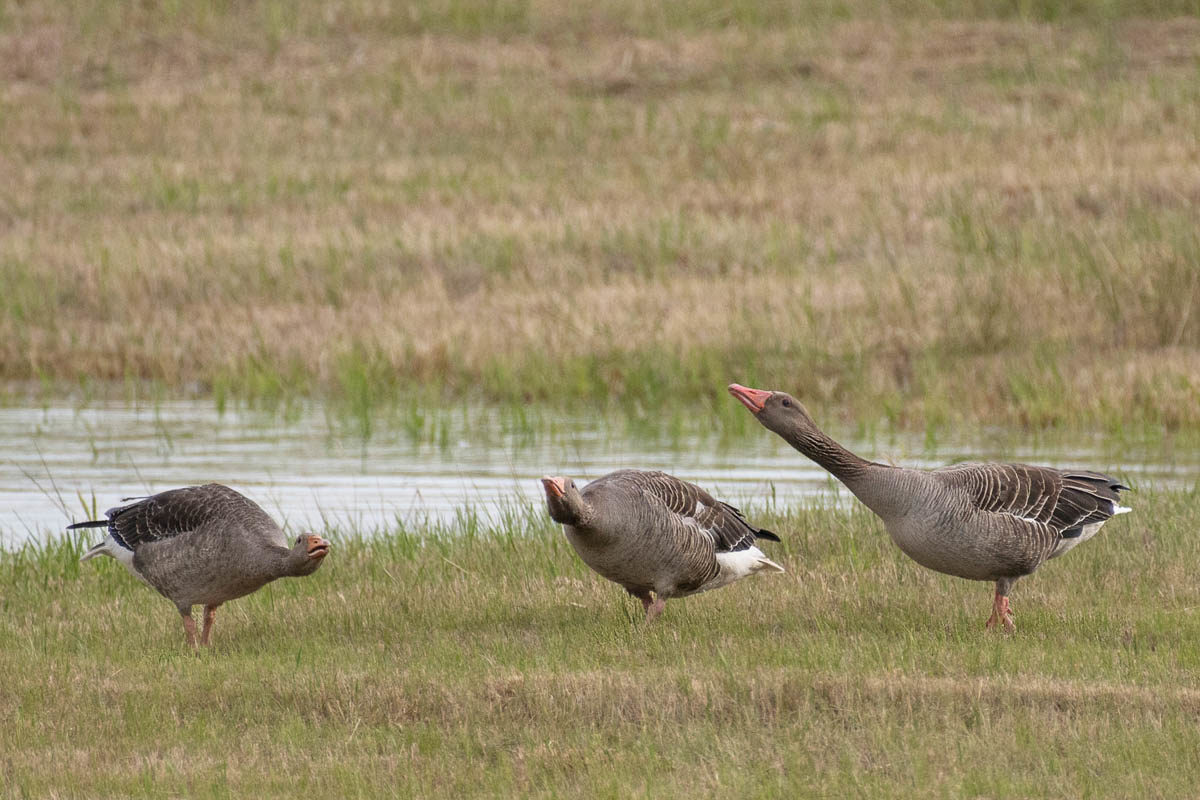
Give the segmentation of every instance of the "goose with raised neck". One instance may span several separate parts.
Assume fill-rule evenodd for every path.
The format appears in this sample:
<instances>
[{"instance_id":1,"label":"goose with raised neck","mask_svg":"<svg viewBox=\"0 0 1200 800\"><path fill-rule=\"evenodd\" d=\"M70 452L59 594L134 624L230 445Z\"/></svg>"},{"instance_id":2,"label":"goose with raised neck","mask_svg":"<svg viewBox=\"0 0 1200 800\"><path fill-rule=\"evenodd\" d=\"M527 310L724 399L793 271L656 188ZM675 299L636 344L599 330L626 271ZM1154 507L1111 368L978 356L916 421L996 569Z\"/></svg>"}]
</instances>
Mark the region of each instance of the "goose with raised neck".
<instances>
[{"instance_id":1,"label":"goose with raised neck","mask_svg":"<svg viewBox=\"0 0 1200 800\"><path fill-rule=\"evenodd\" d=\"M927 568L963 578L995 582L993 608L986 627L1002 624L1006 630L1015 630L1009 596L1013 584L1048 560L1061 555L1094 536L1109 518L1131 510L1120 504L1119 492L1129 489L1108 475L1085 470L1068 470L1014 463L969 463L928 470L888 466L859 458L819 429L802 403L787 393L755 389L732 383L728 390L763 425L842 481L862 502L882 519L892 539L905 554Z\"/></svg>"}]
</instances>

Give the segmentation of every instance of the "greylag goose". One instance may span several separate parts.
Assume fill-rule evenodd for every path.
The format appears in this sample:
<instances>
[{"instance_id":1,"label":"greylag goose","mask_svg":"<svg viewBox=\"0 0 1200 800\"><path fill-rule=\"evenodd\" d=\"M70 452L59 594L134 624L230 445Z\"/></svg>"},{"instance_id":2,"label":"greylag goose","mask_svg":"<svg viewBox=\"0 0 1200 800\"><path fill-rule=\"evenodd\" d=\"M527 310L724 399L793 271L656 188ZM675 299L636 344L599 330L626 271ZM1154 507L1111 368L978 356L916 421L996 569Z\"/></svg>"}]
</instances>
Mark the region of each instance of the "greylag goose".
<instances>
[{"instance_id":1,"label":"greylag goose","mask_svg":"<svg viewBox=\"0 0 1200 800\"><path fill-rule=\"evenodd\" d=\"M290 547L282 530L261 507L236 491L218 483L170 490L144 498L124 498L135 502L107 510L105 519L72 524L67 529L107 527L107 536L81 556L81 562L102 555L111 556L175 604L182 617L188 646L196 647L197 635L192 606L204 606L204 619L199 644L209 645L216 610L221 604L253 592L279 577L310 575L319 568L330 549L329 542L315 534L301 534Z\"/></svg>"},{"instance_id":2,"label":"greylag goose","mask_svg":"<svg viewBox=\"0 0 1200 800\"><path fill-rule=\"evenodd\" d=\"M580 490L570 477L543 477L542 482L551 518L564 526L566 537L583 561L598 574L620 585L642 602L649 623L662 612L666 600L714 589L760 571L783 571L782 567L769 559L755 544L756 539L780 541L774 533L752 526L736 508L715 499L700 487L658 471L620 470L596 479Z\"/></svg>"},{"instance_id":3,"label":"greylag goose","mask_svg":"<svg viewBox=\"0 0 1200 800\"><path fill-rule=\"evenodd\" d=\"M864 460L841 446L818 428L802 404L786 393L758 390L731 383L728 390L765 426L840 480L862 502L882 519L892 539L904 553L925 567L953 576L995 583L993 611L985 626L990 628L1001 622L1009 632L1015 629L1008 597L1015 581L1037 569L1044 561L1061 555L1094 536L1108 518L1131 510L1119 504L1119 492L1128 488L1109 476L1094 472L1005 463L966 463L930 470L895 467Z\"/></svg>"}]
</instances>

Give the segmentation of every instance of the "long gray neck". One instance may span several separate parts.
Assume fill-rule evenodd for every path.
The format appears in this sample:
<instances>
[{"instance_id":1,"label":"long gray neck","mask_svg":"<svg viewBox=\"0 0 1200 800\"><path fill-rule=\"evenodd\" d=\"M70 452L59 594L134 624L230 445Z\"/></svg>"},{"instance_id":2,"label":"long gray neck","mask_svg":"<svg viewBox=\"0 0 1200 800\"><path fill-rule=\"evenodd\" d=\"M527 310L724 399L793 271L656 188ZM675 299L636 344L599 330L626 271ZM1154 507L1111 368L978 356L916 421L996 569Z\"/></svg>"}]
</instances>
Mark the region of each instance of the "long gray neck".
<instances>
[{"instance_id":1,"label":"long gray neck","mask_svg":"<svg viewBox=\"0 0 1200 800\"><path fill-rule=\"evenodd\" d=\"M851 452L813 425L798 425L782 436L788 443L839 479L865 505L885 520L898 510L896 506L897 495L893 490L892 467L866 460Z\"/></svg>"},{"instance_id":2,"label":"long gray neck","mask_svg":"<svg viewBox=\"0 0 1200 800\"><path fill-rule=\"evenodd\" d=\"M852 489L855 482L869 471L871 466L878 466L852 453L815 426L809 425L798 425L784 433L782 437L792 446L832 474Z\"/></svg>"}]
</instances>

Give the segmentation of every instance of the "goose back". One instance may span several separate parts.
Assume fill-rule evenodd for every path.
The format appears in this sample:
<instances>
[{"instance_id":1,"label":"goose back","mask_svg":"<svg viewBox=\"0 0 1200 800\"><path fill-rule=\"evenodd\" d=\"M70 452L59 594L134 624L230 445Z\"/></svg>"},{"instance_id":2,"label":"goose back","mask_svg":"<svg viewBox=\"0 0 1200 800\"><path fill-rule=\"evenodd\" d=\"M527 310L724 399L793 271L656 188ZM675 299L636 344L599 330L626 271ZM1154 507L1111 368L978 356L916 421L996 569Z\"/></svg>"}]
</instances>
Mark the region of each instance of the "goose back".
<instances>
[{"instance_id":1,"label":"goose back","mask_svg":"<svg viewBox=\"0 0 1200 800\"><path fill-rule=\"evenodd\" d=\"M933 473L943 484L966 493L974 507L983 512L1011 516L1035 526L1045 559L1057 557L1096 534L1103 523L1116 515L1130 511L1120 503L1119 492L1130 489L1110 476L1087 470L1066 470L1022 464L1001 463L985 464L967 463L944 468Z\"/></svg>"},{"instance_id":2,"label":"goose back","mask_svg":"<svg viewBox=\"0 0 1200 800\"><path fill-rule=\"evenodd\" d=\"M943 485L964 492L975 507L982 511L1008 514L1021 518L1046 524L1066 538L1079 537L1083 527L1106 520L1126 509L1120 505L1119 491L1129 489L1111 477L1091 471L1065 470L1021 464L1001 463L966 463L938 469L932 473Z\"/></svg>"},{"instance_id":3,"label":"goose back","mask_svg":"<svg viewBox=\"0 0 1200 800\"><path fill-rule=\"evenodd\" d=\"M143 545L185 535L217 525L228 525L243 528L252 538L286 546L286 537L272 518L258 505L237 491L220 484L208 484L170 490L142 498L126 498L137 501L105 511L110 532L128 547L136 551Z\"/></svg>"}]
</instances>

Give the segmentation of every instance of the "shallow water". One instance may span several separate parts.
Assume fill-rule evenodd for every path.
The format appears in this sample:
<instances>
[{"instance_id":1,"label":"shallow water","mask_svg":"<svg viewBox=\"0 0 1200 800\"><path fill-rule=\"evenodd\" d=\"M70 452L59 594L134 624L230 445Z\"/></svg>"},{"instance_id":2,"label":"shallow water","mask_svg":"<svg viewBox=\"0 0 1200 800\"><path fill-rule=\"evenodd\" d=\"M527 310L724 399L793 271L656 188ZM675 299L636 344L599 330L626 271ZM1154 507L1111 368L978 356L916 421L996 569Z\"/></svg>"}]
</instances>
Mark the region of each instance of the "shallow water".
<instances>
[{"instance_id":1,"label":"shallow water","mask_svg":"<svg viewBox=\"0 0 1200 800\"><path fill-rule=\"evenodd\" d=\"M253 497L291 530L335 528L370 533L394 527L396 521L453 520L467 505L487 520L520 503L541 503L540 475L563 474L586 480L621 467L661 469L698 483L726 500L760 508L770 502L785 504L820 495L841 503L849 497L828 475L767 431L731 440L699 435L673 440L630 434L623 426L585 418L553 417L518 426L484 410L444 418L438 436L414 435L378 423L369 439L347 432L318 409L285 421L249 412L217 412L209 402L178 402L144 407L105 406L77 409L67 406L2 408L0 417L0 547L59 534L67 524L117 504L123 497L211 481L226 483ZM1100 439L1070 447L989 430L970 440L929 443L921 436L885 436L866 441L849 436L842 439L850 448L879 461L925 466L980 459L1002 459L1110 471L1138 487L1192 487L1200 477L1200 451L1178 452L1162 442L1133 447Z\"/></svg>"}]
</instances>

